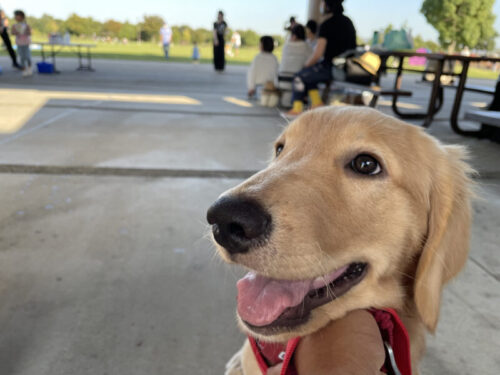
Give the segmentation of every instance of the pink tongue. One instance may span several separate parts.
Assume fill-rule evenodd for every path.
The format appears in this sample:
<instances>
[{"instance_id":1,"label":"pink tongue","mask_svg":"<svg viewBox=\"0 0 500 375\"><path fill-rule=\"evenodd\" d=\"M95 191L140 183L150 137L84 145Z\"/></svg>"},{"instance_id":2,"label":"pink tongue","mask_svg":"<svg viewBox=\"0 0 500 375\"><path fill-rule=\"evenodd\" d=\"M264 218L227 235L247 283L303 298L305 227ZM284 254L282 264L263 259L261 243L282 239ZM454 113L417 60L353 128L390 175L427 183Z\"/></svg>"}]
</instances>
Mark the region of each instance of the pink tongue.
<instances>
[{"instance_id":1,"label":"pink tongue","mask_svg":"<svg viewBox=\"0 0 500 375\"><path fill-rule=\"evenodd\" d=\"M245 321L255 326L264 326L270 324L278 318L286 308L295 306L302 302L307 293L311 290L323 287L341 275L347 269L347 265L318 280L295 281L291 281L271 279L260 275L254 272L250 272L237 282L238 294L238 298L237 307L239 316Z\"/></svg>"}]
</instances>

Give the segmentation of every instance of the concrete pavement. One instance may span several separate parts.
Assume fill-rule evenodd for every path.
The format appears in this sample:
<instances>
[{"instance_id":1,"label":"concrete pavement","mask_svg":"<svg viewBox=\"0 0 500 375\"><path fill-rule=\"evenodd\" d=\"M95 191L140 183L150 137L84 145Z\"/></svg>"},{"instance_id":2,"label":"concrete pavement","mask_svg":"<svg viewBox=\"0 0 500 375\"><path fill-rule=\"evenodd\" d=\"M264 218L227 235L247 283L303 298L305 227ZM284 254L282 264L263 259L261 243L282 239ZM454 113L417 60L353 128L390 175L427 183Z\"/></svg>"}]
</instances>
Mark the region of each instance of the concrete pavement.
<instances>
[{"instance_id":1,"label":"concrete pavement","mask_svg":"<svg viewBox=\"0 0 500 375\"><path fill-rule=\"evenodd\" d=\"M263 109L244 99L244 67L229 66L226 74L215 74L208 65L170 64L96 60L97 73L73 72L75 60L60 59L61 75L23 78L7 69L0 78L0 109L5 116L0 119L0 208L0 374L30 375L97 374L221 374L225 362L244 340L234 324L235 284L240 271L220 263L205 236L207 229L204 218L207 206L224 190L240 182L243 175L263 167L269 155L269 146L285 124L274 110ZM429 131L446 142L467 144L471 148L473 165L482 172L480 200L476 201L471 253L464 273L446 289L437 336L429 339L429 350L422 367L422 374L497 374L500 369L500 291L500 233L500 147L488 141L468 139L454 135L445 121L436 121ZM424 107L428 88L415 84L414 76L405 81L417 94L404 102ZM467 94L466 107L487 98ZM179 177L179 169L194 172L191 178ZM131 172L117 176L118 169L126 169ZM438 117L446 117L448 103ZM8 67L6 58L1 57L0 64ZM57 174L57 168L66 168L64 174ZM206 172L222 174L218 179Z\"/></svg>"}]
</instances>

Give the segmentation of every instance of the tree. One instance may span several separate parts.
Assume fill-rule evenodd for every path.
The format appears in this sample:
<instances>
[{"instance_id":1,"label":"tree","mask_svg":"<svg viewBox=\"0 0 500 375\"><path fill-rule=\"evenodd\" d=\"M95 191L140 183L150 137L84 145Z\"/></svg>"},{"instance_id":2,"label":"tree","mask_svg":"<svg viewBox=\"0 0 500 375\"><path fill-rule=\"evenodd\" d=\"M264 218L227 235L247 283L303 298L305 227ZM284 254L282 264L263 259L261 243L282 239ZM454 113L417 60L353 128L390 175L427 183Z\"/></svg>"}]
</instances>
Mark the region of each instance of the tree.
<instances>
[{"instance_id":1,"label":"tree","mask_svg":"<svg viewBox=\"0 0 500 375\"><path fill-rule=\"evenodd\" d=\"M68 31L71 34L82 36L100 35L102 31L102 24L91 17L81 17L74 13L69 16L69 17L64 24L64 29Z\"/></svg>"},{"instance_id":2,"label":"tree","mask_svg":"<svg viewBox=\"0 0 500 375\"><path fill-rule=\"evenodd\" d=\"M199 28L195 30L194 31L192 35L192 41L197 43L200 44L206 44L211 42L213 37L213 34L211 30L208 30L203 28Z\"/></svg>"},{"instance_id":3,"label":"tree","mask_svg":"<svg viewBox=\"0 0 500 375\"><path fill-rule=\"evenodd\" d=\"M105 22L102 26L102 30L105 35L112 37L118 37L119 34L122 27L122 23L119 22L111 19Z\"/></svg>"},{"instance_id":4,"label":"tree","mask_svg":"<svg viewBox=\"0 0 500 375\"><path fill-rule=\"evenodd\" d=\"M79 16L75 13L72 13L65 22L65 27L69 33L75 35L79 35L77 36L84 34L86 30L86 23L85 18Z\"/></svg>"},{"instance_id":5,"label":"tree","mask_svg":"<svg viewBox=\"0 0 500 375\"><path fill-rule=\"evenodd\" d=\"M181 39L182 43L188 44L191 43L192 37L191 28L187 26L181 26Z\"/></svg>"},{"instance_id":6,"label":"tree","mask_svg":"<svg viewBox=\"0 0 500 375\"><path fill-rule=\"evenodd\" d=\"M181 29L177 26L173 26L172 29L172 41L174 44L178 44L180 43L182 38L182 34Z\"/></svg>"},{"instance_id":7,"label":"tree","mask_svg":"<svg viewBox=\"0 0 500 375\"><path fill-rule=\"evenodd\" d=\"M446 47L452 51L456 48L460 49L466 46L470 48L489 49L494 48L494 39L497 34L493 26L495 18L492 9L495 0L424 0L421 9L421 13L425 16L427 20L439 33L439 41L443 47Z\"/></svg>"},{"instance_id":8,"label":"tree","mask_svg":"<svg viewBox=\"0 0 500 375\"><path fill-rule=\"evenodd\" d=\"M161 28L165 23L162 17L157 15L145 15L140 25L141 35L141 39L147 41L151 40L156 41L158 37L159 32Z\"/></svg>"},{"instance_id":9,"label":"tree","mask_svg":"<svg viewBox=\"0 0 500 375\"><path fill-rule=\"evenodd\" d=\"M51 16L46 14L44 14L39 18L27 16L27 20L32 29L33 30L43 35L46 35L60 31L59 28L62 21L58 20Z\"/></svg>"},{"instance_id":10,"label":"tree","mask_svg":"<svg viewBox=\"0 0 500 375\"><path fill-rule=\"evenodd\" d=\"M431 40L424 40L420 35L416 35L413 39L415 49L421 48L425 48L433 52L437 52L440 49L438 44L435 42Z\"/></svg>"},{"instance_id":11,"label":"tree","mask_svg":"<svg viewBox=\"0 0 500 375\"><path fill-rule=\"evenodd\" d=\"M242 45L245 46L258 46L260 41L260 37L259 36L255 31L251 30L238 30L239 34L241 35Z\"/></svg>"},{"instance_id":12,"label":"tree","mask_svg":"<svg viewBox=\"0 0 500 375\"><path fill-rule=\"evenodd\" d=\"M126 23L122 24L118 34L118 37L122 39L125 38L129 40L136 40L137 38L137 33L138 31L136 25L134 25L128 22L124 22Z\"/></svg>"}]
</instances>

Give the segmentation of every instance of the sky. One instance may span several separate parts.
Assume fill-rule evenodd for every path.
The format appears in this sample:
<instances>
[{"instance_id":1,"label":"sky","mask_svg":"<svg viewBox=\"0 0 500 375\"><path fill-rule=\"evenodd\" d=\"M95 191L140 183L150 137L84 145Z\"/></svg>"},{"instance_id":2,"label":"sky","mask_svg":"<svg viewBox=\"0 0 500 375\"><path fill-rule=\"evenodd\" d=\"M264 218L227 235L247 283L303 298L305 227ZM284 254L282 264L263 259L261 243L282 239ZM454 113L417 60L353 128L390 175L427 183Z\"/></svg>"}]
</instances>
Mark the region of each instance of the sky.
<instances>
[{"instance_id":1,"label":"sky","mask_svg":"<svg viewBox=\"0 0 500 375\"><path fill-rule=\"evenodd\" d=\"M82 16L90 16L102 21L112 18L122 21L138 22L144 14L159 14L172 25L188 25L192 27L201 27L210 28L215 18L217 10L221 9L225 12L228 25L234 29L253 29L259 33L277 34L282 33L285 22L292 15L298 17L299 22L306 22L308 0L254 0L250 1L234 0L157 0L123 1L89 0L79 1L57 0L0 0L0 5L9 15L17 8L24 10L28 15L40 16L45 12L59 18L65 18L74 11ZM374 30L384 29L388 24L392 24L397 28L406 24L412 31L414 36L421 35L426 39L437 40L437 33L426 21L419 11L422 1L408 0L344 0L345 13L353 20L359 35L363 38L370 38ZM496 1L494 8L495 14L500 15L500 1ZM500 17L496 17L495 27L500 33Z\"/></svg>"}]
</instances>

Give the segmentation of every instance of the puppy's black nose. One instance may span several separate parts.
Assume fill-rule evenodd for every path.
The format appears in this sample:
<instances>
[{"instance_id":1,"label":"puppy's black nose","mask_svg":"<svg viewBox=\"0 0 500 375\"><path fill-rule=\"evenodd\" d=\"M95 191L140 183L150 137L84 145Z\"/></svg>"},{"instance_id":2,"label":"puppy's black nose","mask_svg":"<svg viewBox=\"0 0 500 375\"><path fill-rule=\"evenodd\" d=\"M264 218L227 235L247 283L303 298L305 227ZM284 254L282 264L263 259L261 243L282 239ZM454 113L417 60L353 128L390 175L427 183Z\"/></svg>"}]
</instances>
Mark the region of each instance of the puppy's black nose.
<instances>
[{"instance_id":1,"label":"puppy's black nose","mask_svg":"<svg viewBox=\"0 0 500 375\"><path fill-rule=\"evenodd\" d=\"M229 196L220 198L210 207L207 213L207 217L208 223L212 225L213 234L216 241L231 254L247 252L251 247L257 246L265 240L271 229L271 217L262 207L259 203L253 200Z\"/></svg>"}]
</instances>

